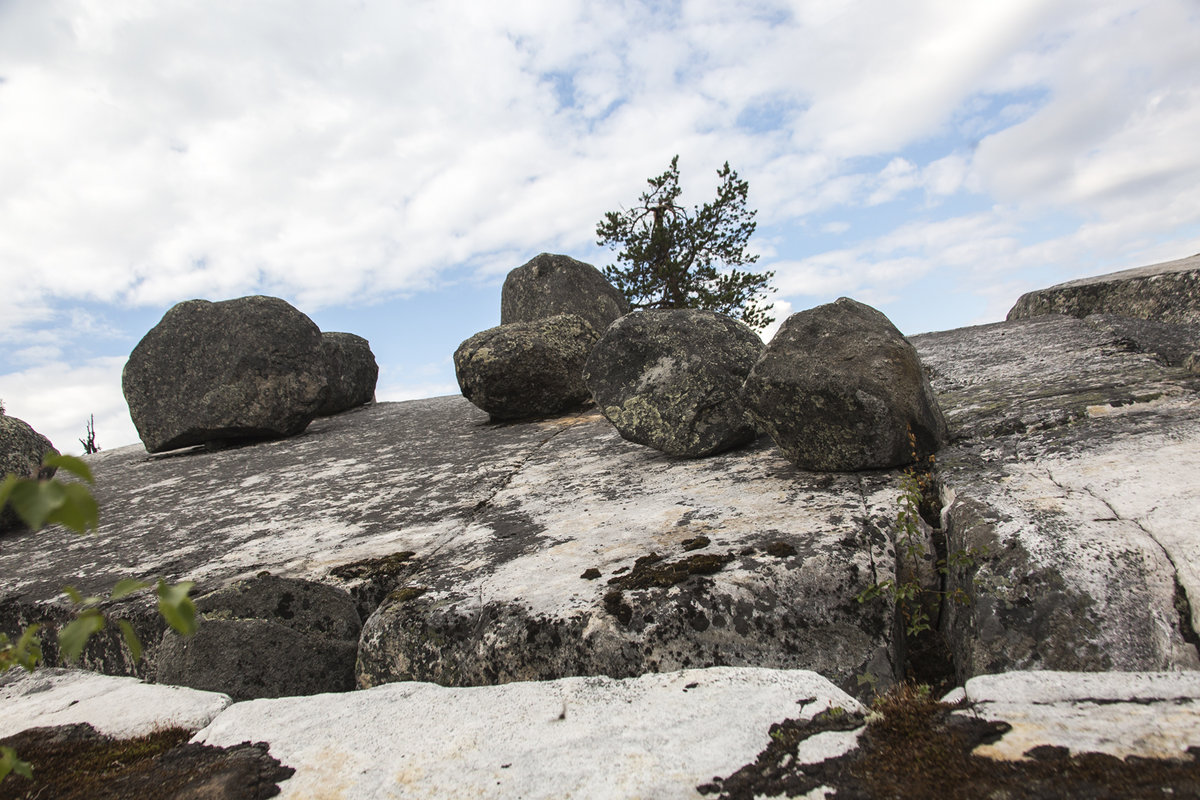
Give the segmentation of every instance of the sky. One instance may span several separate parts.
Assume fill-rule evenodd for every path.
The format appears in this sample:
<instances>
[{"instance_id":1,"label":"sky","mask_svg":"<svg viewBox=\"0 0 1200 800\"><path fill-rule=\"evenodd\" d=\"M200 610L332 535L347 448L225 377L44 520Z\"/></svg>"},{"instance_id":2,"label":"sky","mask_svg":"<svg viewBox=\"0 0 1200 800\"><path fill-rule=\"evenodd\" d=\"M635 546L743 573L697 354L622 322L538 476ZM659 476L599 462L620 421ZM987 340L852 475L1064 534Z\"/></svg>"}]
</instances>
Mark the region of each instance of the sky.
<instances>
[{"instance_id":1,"label":"sky","mask_svg":"<svg viewBox=\"0 0 1200 800\"><path fill-rule=\"evenodd\" d=\"M876 306L907 334L1000 321L1021 293L1073 279L1200 253L1200 0L704 0L672 2L397 0L0 0L0 401L64 451L77 453L90 415L102 449L139 441L121 392L121 369L134 346L177 301L269 294L287 299L324 329L367 337L380 366L377 399L387 401L458 393L451 357L461 340L499 323L500 290L506 273L542 252L564 253L602 268L616 255L596 243L595 229L605 212L629 207L677 153L686 205L712 200L724 161L748 181L759 227L751 243L761 270L774 270L776 318L845 296Z\"/></svg>"}]
</instances>

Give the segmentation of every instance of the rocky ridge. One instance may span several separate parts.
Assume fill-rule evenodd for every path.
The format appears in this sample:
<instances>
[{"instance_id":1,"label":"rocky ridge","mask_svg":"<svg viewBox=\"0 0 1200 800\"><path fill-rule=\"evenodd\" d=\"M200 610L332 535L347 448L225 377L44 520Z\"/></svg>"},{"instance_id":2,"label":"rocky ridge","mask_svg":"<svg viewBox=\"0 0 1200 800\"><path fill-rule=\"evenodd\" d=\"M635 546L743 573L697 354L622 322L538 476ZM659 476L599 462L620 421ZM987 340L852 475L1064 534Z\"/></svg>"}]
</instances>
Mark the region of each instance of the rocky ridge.
<instances>
[{"instance_id":1,"label":"rocky ridge","mask_svg":"<svg viewBox=\"0 0 1200 800\"><path fill-rule=\"evenodd\" d=\"M837 684L790 696L858 712L846 693L864 698L904 676L906 641L890 601L857 602L861 590L896 573L896 472L810 473L797 469L765 441L699 461L674 459L624 441L594 411L526 424L496 424L458 398L366 407L315 422L295 439L221 451L194 450L154 457L135 447L91 456L102 512L102 531L85 539L55 530L0 539L0 569L7 575L0 617L6 631L34 619L62 620L56 584L69 574L87 591L133 573L197 579L203 592L262 573L314 580L349 593L364 620L356 674L363 691L321 696L321 713L363 720L359 697L399 709L398 692L430 709L461 692L478 692L468 707L510 707L509 691L533 692L539 708L580 679L628 700L649 683L686 694L733 669L786 677L814 669ZM1200 559L1194 540L1200 497L1200 378L1180 364L1178 329L1050 315L912 337L949 425L950 442L936 457L941 506L930 541L936 553L971 555L930 589L964 593L966 604L945 604L936 622L967 703L1007 720L1025 714L1035 731L1048 703L1043 693L1021 708L996 703L1012 690L971 691L994 678L1037 686L1022 670L1067 670L1115 676L1109 684L1064 672L1061 695L1073 731L1097 703L1151 706L1150 730L1173 708L1173 745L1121 749L1118 755L1182 759L1197 742L1195 700L1200 694L1196 608ZM428 777L428 764L474 751L483 771L462 781L487 796L538 795L502 781L517 762L560 796L604 796L604 780L541 736L514 762L488 747L460 749L476 714L445 718L445 736L431 735L431 763L381 752L372 763L414 765L428 790L447 786ZM300 796L303 780L331 780L311 751L286 742L316 698L236 703L237 714L199 739L216 742L260 736L278 746L298 775L283 784L285 796ZM731 777L727 765L693 763L666 785L623 755L619 797L644 789L657 796L694 796L716 776ZM158 634L154 615L136 600L123 609L151 645L146 663L129 665L112 642L98 641L88 663L105 671L155 677ZM664 713L641 749L654 752L697 721ZM839 742L816 761L855 747L861 725L804 739ZM398 774L392 766L363 779L359 796L383 796ZM755 731L758 749L769 740L759 719L709 716L732 731ZM1046 732L1012 745L1023 754L1042 744L1078 749ZM530 734L542 724L534 713L495 723ZM393 722L363 722L364 736L396 733ZM633 700L621 724L636 727L644 702ZM1152 686L1136 697L1121 688L1148 680ZM275 714L297 715L284 727L270 727ZM775 722L791 715L772 699ZM758 750L733 749L745 764Z\"/></svg>"}]
</instances>

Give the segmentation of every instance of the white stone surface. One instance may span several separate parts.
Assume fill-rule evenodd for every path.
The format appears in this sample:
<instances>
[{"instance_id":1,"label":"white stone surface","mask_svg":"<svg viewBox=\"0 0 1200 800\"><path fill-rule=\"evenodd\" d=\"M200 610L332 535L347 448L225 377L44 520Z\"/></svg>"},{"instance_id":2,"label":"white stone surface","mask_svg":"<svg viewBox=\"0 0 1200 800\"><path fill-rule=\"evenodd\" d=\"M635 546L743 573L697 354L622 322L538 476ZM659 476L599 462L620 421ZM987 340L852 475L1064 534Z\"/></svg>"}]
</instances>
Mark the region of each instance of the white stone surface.
<instances>
[{"instance_id":1,"label":"white stone surface","mask_svg":"<svg viewBox=\"0 0 1200 800\"><path fill-rule=\"evenodd\" d=\"M1117 443L1081 458L1047 460L1040 465L1064 489L1095 498L1109 512L1103 516L1133 523L1165 552L1193 609L1200 609L1200 423L1188 429L1172 431L1170 436L1145 436ZM1193 630L1200 634L1200 614L1192 613Z\"/></svg>"},{"instance_id":2,"label":"white stone surface","mask_svg":"<svg viewBox=\"0 0 1200 800\"><path fill-rule=\"evenodd\" d=\"M1118 673L1020 672L976 677L968 680L962 692L972 707L955 713L1008 722L1013 728L996 743L977 747L974 754L1001 759L1020 759L1032 748L1045 745L1067 747L1072 753L1103 752L1117 757L1188 758L1187 747L1200 746L1200 672Z\"/></svg>"},{"instance_id":3,"label":"white stone surface","mask_svg":"<svg viewBox=\"0 0 1200 800\"><path fill-rule=\"evenodd\" d=\"M770 724L790 718L809 718L833 705L861 713L861 705L814 672L721 667L650 675L624 680L596 677L454 689L416 682L389 684L353 693L248 701L231 706L192 740L224 746L248 740L269 742L272 755L297 772L281 785L283 798L342 797L363 800L371 798L519 797L524 798L695 798L697 785L728 775L755 758L768 744ZM853 740L815 742L823 755Z\"/></svg>"},{"instance_id":4,"label":"white stone surface","mask_svg":"<svg viewBox=\"0 0 1200 800\"><path fill-rule=\"evenodd\" d=\"M162 728L175 727L197 730L208 724L232 702L228 695L173 686L147 684L135 678L106 676L85 671L45 668L11 677L0 685L0 737L7 737L33 727L55 726L87 722L102 733L121 738L141 736Z\"/></svg>"}]
</instances>

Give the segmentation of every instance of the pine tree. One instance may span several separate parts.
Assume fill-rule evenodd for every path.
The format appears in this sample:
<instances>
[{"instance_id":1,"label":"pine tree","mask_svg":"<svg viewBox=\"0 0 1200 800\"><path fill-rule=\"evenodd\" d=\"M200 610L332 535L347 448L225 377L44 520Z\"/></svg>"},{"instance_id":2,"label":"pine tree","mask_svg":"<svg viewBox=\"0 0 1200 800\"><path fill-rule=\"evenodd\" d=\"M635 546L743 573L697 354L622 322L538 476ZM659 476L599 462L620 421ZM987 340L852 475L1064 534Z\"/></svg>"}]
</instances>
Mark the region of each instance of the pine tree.
<instances>
[{"instance_id":1,"label":"pine tree","mask_svg":"<svg viewBox=\"0 0 1200 800\"><path fill-rule=\"evenodd\" d=\"M776 289L768 285L775 272L754 273L737 269L758 260L745 249L756 228L755 211L746 209L748 186L727 163L717 172L720 182L715 201L688 210L677 203L680 193L677 154L665 173L647 180L651 188L630 211L608 212L597 227L598 244L618 251L617 264L605 267L605 276L625 295L634 309L685 308L708 309L734 317L761 331L774 320L760 301Z\"/></svg>"}]
</instances>

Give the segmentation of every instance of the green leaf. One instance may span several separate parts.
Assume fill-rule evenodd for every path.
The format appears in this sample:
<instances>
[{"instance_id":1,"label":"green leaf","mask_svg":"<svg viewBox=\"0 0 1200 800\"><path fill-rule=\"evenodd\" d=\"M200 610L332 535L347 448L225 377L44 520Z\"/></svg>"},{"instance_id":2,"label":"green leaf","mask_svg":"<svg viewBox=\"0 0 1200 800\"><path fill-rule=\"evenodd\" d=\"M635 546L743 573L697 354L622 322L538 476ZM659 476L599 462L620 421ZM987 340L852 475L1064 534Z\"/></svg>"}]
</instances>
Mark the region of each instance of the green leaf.
<instances>
[{"instance_id":1,"label":"green leaf","mask_svg":"<svg viewBox=\"0 0 1200 800\"><path fill-rule=\"evenodd\" d=\"M60 469L71 473L89 483L94 483L93 475L88 464L79 457L68 455L55 455L51 453L47 453L43 460L43 465Z\"/></svg>"},{"instance_id":2,"label":"green leaf","mask_svg":"<svg viewBox=\"0 0 1200 800\"><path fill-rule=\"evenodd\" d=\"M19 480L15 474L9 473L0 482L0 510L8 503L10 494Z\"/></svg>"},{"instance_id":3,"label":"green leaf","mask_svg":"<svg viewBox=\"0 0 1200 800\"><path fill-rule=\"evenodd\" d=\"M56 481L40 481L29 479L18 479L9 494L8 501L12 508L32 530L40 530L45 524L50 515L56 511L65 501L66 495L63 484Z\"/></svg>"},{"instance_id":4,"label":"green leaf","mask_svg":"<svg viewBox=\"0 0 1200 800\"><path fill-rule=\"evenodd\" d=\"M195 606L188 594L194 586L194 582L185 581L172 585L167 584L160 578L157 587L157 592L159 599L158 605L160 613L170 626L182 635L189 636L195 633L196 626L195 619Z\"/></svg>"},{"instance_id":5,"label":"green leaf","mask_svg":"<svg viewBox=\"0 0 1200 800\"><path fill-rule=\"evenodd\" d=\"M11 772L20 775L28 779L32 779L32 768L30 764L19 759L15 750L6 746L0 746L0 782Z\"/></svg>"},{"instance_id":6,"label":"green leaf","mask_svg":"<svg viewBox=\"0 0 1200 800\"><path fill-rule=\"evenodd\" d=\"M120 599L142 589L149 588L152 584L134 579L127 578L119 581L114 587L109 599L115 600Z\"/></svg>"},{"instance_id":7,"label":"green leaf","mask_svg":"<svg viewBox=\"0 0 1200 800\"><path fill-rule=\"evenodd\" d=\"M69 665L77 661L91 636L103 629L105 622L101 613L96 608L86 610L59 632L58 637L60 656L63 662Z\"/></svg>"},{"instance_id":8,"label":"green leaf","mask_svg":"<svg viewBox=\"0 0 1200 800\"><path fill-rule=\"evenodd\" d=\"M86 486L78 483L62 484L63 503L47 517L47 521L63 525L80 534L97 528L99 521L98 506L93 496Z\"/></svg>"},{"instance_id":9,"label":"green leaf","mask_svg":"<svg viewBox=\"0 0 1200 800\"><path fill-rule=\"evenodd\" d=\"M126 619L117 620L117 624L122 632L125 642L131 653L135 662L140 660L142 656L143 650L140 640L132 626Z\"/></svg>"},{"instance_id":10,"label":"green leaf","mask_svg":"<svg viewBox=\"0 0 1200 800\"><path fill-rule=\"evenodd\" d=\"M11 657L13 661L28 672L33 671L42 658L41 642L37 632L41 629L41 624L32 624L25 629L12 649Z\"/></svg>"},{"instance_id":11,"label":"green leaf","mask_svg":"<svg viewBox=\"0 0 1200 800\"><path fill-rule=\"evenodd\" d=\"M63 591L74 604L79 605L83 604L84 599L81 593L72 586L68 585L63 587Z\"/></svg>"}]
</instances>

